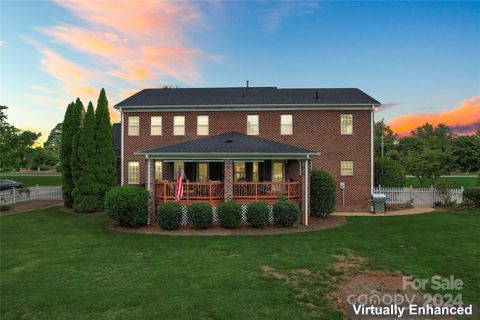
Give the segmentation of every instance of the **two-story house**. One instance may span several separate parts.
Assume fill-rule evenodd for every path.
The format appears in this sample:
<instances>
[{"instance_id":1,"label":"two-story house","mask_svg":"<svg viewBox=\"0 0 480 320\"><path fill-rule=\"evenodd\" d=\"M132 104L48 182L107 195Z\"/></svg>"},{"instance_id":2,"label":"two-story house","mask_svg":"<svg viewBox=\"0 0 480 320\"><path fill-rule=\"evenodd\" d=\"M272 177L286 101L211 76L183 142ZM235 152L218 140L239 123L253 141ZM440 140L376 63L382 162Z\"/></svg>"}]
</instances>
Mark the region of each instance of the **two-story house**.
<instances>
[{"instance_id":1,"label":"two-story house","mask_svg":"<svg viewBox=\"0 0 480 320\"><path fill-rule=\"evenodd\" d=\"M380 103L360 90L353 88L327 89L279 89L275 87L236 87L232 88L183 88L145 89L115 105L121 114L120 178L121 184L144 184L155 196L156 203L174 200L175 184L179 167L183 168L187 179L182 203L186 205L196 201L208 202L214 206L226 199L233 199L242 204L260 200L272 203L281 195L300 204L303 214L302 221L308 224L309 178L312 169L323 168L332 174L337 184L337 206L366 206L373 189L373 120L374 110Z\"/></svg>"}]
</instances>

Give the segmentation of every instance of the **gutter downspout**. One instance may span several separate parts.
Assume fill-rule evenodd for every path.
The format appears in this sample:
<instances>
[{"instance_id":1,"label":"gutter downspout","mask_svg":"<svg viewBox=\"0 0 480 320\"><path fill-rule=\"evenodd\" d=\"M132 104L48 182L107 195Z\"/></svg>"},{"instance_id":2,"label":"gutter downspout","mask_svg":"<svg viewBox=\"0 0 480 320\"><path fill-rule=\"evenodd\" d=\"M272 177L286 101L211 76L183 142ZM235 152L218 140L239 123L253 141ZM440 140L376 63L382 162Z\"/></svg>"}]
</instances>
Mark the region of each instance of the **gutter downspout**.
<instances>
[{"instance_id":1,"label":"gutter downspout","mask_svg":"<svg viewBox=\"0 0 480 320\"><path fill-rule=\"evenodd\" d=\"M150 197L150 201L149 202L151 206L151 198L152 198L151 191L151 159L146 154L147 164L147 171L148 169L147 176L147 189ZM150 208L147 220L147 224L150 225L151 223L150 219L151 213L151 207Z\"/></svg>"},{"instance_id":2,"label":"gutter downspout","mask_svg":"<svg viewBox=\"0 0 480 320\"><path fill-rule=\"evenodd\" d=\"M307 154L307 159L305 160L304 171L304 179L305 183L304 192L305 192L304 197L305 201L304 206L304 212L305 216L304 219L305 225L308 226L308 222L309 204L309 157Z\"/></svg>"},{"instance_id":3,"label":"gutter downspout","mask_svg":"<svg viewBox=\"0 0 480 320\"><path fill-rule=\"evenodd\" d=\"M371 166L370 170L371 170L370 174L371 194L375 193L374 192L374 117L375 105L372 105L371 116Z\"/></svg>"},{"instance_id":4,"label":"gutter downspout","mask_svg":"<svg viewBox=\"0 0 480 320\"><path fill-rule=\"evenodd\" d=\"M124 118L124 114L122 109L120 107L121 119L121 185L124 185L124 124L125 126Z\"/></svg>"}]
</instances>

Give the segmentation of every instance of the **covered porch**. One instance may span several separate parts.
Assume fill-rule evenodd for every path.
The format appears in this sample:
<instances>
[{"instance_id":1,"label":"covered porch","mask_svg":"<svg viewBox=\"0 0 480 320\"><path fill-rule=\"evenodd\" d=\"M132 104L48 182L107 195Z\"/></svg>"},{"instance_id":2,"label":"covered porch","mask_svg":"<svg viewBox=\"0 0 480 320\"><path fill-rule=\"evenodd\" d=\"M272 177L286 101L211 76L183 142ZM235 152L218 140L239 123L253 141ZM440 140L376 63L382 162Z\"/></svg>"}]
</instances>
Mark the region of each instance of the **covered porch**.
<instances>
[{"instance_id":1,"label":"covered porch","mask_svg":"<svg viewBox=\"0 0 480 320\"><path fill-rule=\"evenodd\" d=\"M145 156L148 166L147 188L154 195L155 205L170 201L175 201L176 183L179 167L185 171L184 193L180 203L186 206L195 202L206 202L212 206L216 206L224 201L233 199L238 202L245 205L257 201L264 201L270 204L275 203L279 197L284 197L298 204L304 213L303 223L307 223L310 162L311 157L319 155L317 152L273 141L234 132L174 145L140 151L135 154Z\"/></svg>"}]
</instances>

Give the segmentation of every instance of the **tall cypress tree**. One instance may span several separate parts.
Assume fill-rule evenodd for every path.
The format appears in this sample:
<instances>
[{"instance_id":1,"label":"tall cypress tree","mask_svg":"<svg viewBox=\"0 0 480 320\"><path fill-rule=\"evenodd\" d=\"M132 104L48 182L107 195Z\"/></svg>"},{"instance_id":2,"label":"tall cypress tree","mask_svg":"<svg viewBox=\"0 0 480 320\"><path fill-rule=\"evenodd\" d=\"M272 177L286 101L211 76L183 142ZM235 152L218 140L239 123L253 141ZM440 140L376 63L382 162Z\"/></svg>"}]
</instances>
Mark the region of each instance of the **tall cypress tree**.
<instances>
[{"instance_id":1,"label":"tall cypress tree","mask_svg":"<svg viewBox=\"0 0 480 320\"><path fill-rule=\"evenodd\" d=\"M81 173L78 177L72 194L74 199L74 203L73 207L76 212L86 213L87 212L95 212L99 207L99 190L95 175L95 163L97 155L96 151L94 134L95 128L95 117L93 105L90 101L88 106L80 136L76 146L79 157L78 162L78 168Z\"/></svg>"},{"instance_id":2,"label":"tall cypress tree","mask_svg":"<svg viewBox=\"0 0 480 320\"><path fill-rule=\"evenodd\" d=\"M105 91L102 87L98 100L95 117L96 117L95 137L96 149L96 154L97 154L95 163L96 167L96 177L99 188L99 210L103 210L104 197L106 192L114 185L116 184L115 154L113 142L112 130L108 108L108 103Z\"/></svg>"},{"instance_id":3,"label":"tall cypress tree","mask_svg":"<svg viewBox=\"0 0 480 320\"><path fill-rule=\"evenodd\" d=\"M62 189L64 205L71 208L73 204L72 192L73 184L71 169L70 163L71 163L72 146L72 142L74 134L72 127L72 113L75 105L72 101L68 106L64 116L62 127L61 143L60 150L60 157L62 169Z\"/></svg>"},{"instance_id":4,"label":"tall cypress tree","mask_svg":"<svg viewBox=\"0 0 480 320\"><path fill-rule=\"evenodd\" d=\"M72 191L75 186L81 174L81 168L79 164L80 162L80 157L81 153L79 149L80 139L82 134L83 120L84 115L85 111L83 104L78 98L75 103L75 107L73 108L72 117L75 122L75 127L78 127L78 129L75 133L72 144L71 168L73 184Z\"/></svg>"}]
</instances>

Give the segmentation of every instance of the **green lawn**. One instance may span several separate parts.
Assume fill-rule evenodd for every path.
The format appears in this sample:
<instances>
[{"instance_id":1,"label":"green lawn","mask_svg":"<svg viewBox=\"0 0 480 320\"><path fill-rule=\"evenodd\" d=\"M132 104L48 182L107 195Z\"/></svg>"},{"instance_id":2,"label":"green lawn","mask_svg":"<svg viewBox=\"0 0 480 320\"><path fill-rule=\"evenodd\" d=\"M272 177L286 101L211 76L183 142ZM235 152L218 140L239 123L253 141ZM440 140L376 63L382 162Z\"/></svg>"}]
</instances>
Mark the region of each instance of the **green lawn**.
<instances>
[{"instance_id":1,"label":"green lawn","mask_svg":"<svg viewBox=\"0 0 480 320\"><path fill-rule=\"evenodd\" d=\"M471 187L476 185L478 179L476 175L464 175L466 176L458 175L453 175L451 176L443 176L439 178L439 183L446 183L450 188ZM415 177L411 177L407 176L405 185L408 187L411 185L414 187L420 187L420 181ZM423 184L423 187L430 187L431 184L429 180Z\"/></svg>"},{"instance_id":2,"label":"green lawn","mask_svg":"<svg viewBox=\"0 0 480 320\"><path fill-rule=\"evenodd\" d=\"M62 178L61 174L39 173L31 173L27 174L19 173L0 173L0 179L14 180L22 183L24 187L29 187L38 185L41 186L61 186L62 182Z\"/></svg>"},{"instance_id":3,"label":"green lawn","mask_svg":"<svg viewBox=\"0 0 480 320\"><path fill-rule=\"evenodd\" d=\"M262 273L261 266L267 265L287 274L299 268L309 269L322 275L314 284L317 294L309 297L317 305L320 319L342 319L341 314L329 306L325 296L333 289L327 282L328 275L333 272L326 267L335 260L335 256L349 251L367 258L370 269L394 270L424 278L437 274L446 277L453 275L466 283L462 293L466 301L480 301L480 254L478 238L480 231L480 212L458 213L438 213L398 217L352 217L345 226L315 232L269 236L205 237L170 237L117 233L103 228L107 217L95 215L76 215L61 213L56 207L34 212L1 217L1 319L8 319L273 319L309 319L309 311L295 289L285 282L271 278Z\"/></svg>"}]
</instances>

